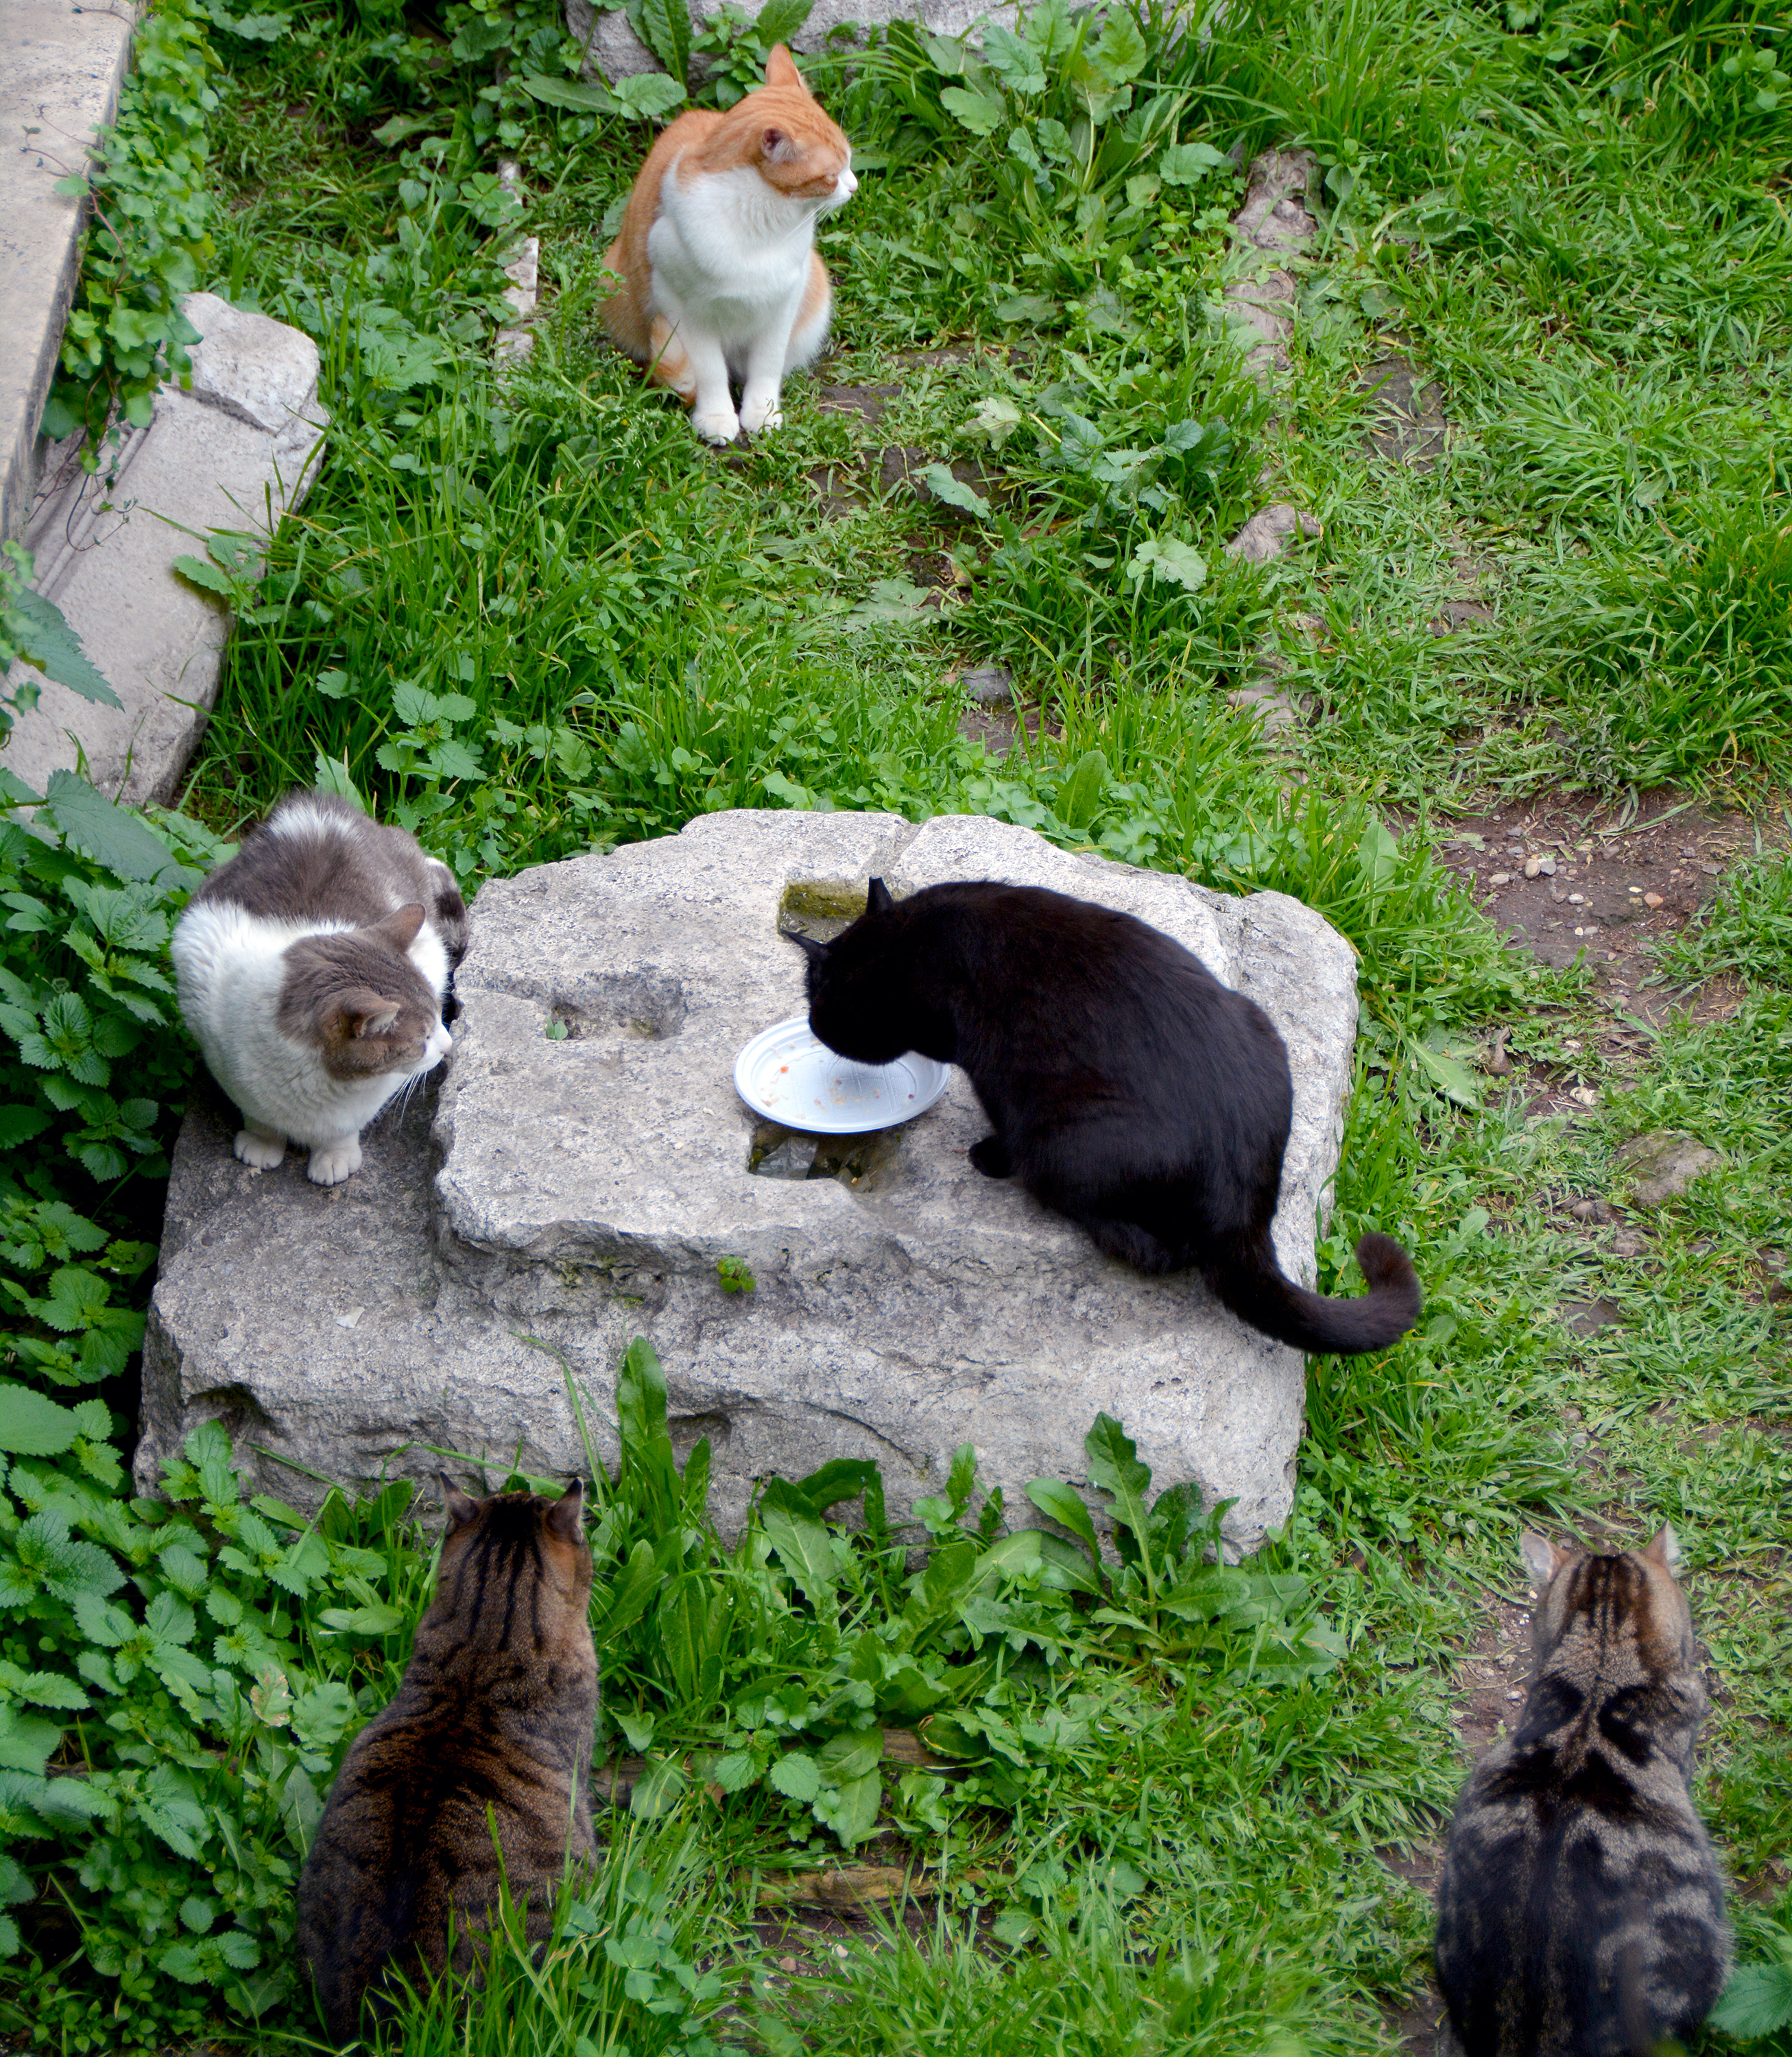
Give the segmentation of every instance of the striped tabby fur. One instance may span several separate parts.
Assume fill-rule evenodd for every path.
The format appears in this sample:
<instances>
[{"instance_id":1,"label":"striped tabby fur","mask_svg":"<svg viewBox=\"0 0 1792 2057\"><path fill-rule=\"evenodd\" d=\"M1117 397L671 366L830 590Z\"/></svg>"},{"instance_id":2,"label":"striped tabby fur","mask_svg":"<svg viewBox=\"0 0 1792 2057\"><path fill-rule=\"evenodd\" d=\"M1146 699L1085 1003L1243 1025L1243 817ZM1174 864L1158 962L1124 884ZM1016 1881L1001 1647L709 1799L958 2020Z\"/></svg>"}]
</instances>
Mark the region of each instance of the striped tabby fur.
<instances>
[{"instance_id":1,"label":"striped tabby fur","mask_svg":"<svg viewBox=\"0 0 1792 2057\"><path fill-rule=\"evenodd\" d=\"M397 1695L357 1738L339 1772L298 1889L298 1944L332 2035L344 2043L359 2031L363 2000L389 1968L426 1982L444 1968L452 1920L457 1969L473 1962L475 1936L497 1904L501 1877L494 1823L512 1897L529 1900L529 1934L545 1937L566 1866L595 1857L588 1786L598 1697L597 1663L588 1618L593 1563L583 1533L583 1487L576 1481L558 1501L517 1492L474 1501L444 1479L449 1518L435 1591Z\"/></svg>"},{"instance_id":2,"label":"striped tabby fur","mask_svg":"<svg viewBox=\"0 0 1792 2057\"><path fill-rule=\"evenodd\" d=\"M1450 1833L1438 1891L1436 1963L1450 2021L1438 2047L1466 2057L1641 2057L1698 2027L1723 1988L1730 1957L1723 1877L1687 1791L1696 1736L1709 1702L1696 1663L1691 1610L1673 1575L1679 1554L1672 1530L1665 1527L1644 1549L1609 1556L1564 1551L1528 1532L1520 1545L1536 1587L1532 1682L1516 1731L1487 1752L1463 1791Z\"/></svg>"}]
</instances>

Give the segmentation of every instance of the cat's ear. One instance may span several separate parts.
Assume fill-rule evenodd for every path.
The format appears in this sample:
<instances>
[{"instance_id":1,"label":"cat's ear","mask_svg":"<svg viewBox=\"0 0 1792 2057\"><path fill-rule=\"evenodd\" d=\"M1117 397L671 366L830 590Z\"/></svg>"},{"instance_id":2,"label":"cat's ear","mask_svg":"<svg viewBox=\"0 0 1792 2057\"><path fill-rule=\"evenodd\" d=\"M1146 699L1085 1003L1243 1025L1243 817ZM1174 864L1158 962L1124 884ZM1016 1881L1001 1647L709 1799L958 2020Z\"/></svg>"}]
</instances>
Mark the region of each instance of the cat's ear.
<instances>
[{"instance_id":1,"label":"cat's ear","mask_svg":"<svg viewBox=\"0 0 1792 2057\"><path fill-rule=\"evenodd\" d=\"M1520 1537L1520 1552L1534 1585L1540 1592L1547 1585L1564 1559L1564 1555L1553 1543L1529 1530L1524 1530Z\"/></svg>"},{"instance_id":2,"label":"cat's ear","mask_svg":"<svg viewBox=\"0 0 1792 2057\"><path fill-rule=\"evenodd\" d=\"M818 961L825 959L828 953L829 946L799 930L786 929L780 931L787 939L796 943L812 961Z\"/></svg>"},{"instance_id":3,"label":"cat's ear","mask_svg":"<svg viewBox=\"0 0 1792 2057\"><path fill-rule=\"evenodd\" d=\"M765 83L768 87L795 89L807 94L808 89L787 47L783 42L774 46L767 55Z\"/></svg>"},{"instance_id":4,"label":"cat's ear","mask_svg":"<svg viewBox=\"0 0 1792 2057\"><path fill-rule=\"evenodd\" d=\"M438 1473L443 1491L445 1505L451 1532L467 1525L476 1519L479 1512L479 1503L458 1488L445 1470Z\"/></svg>"},{"instance_id":5,"label":"cat's ear","mask_svg":"<svg viewBox=\"0 0 1792 2057\"><path fill-rule=\"evenodd\" d=\"M584 1516L584 1487L582 1480L576 1478L553 1505L546 1517L546 1524L550 1532L565 1540L575 1544L582 1539Z\"/></svg>"},{"instance_id":6,"label":"cat's ear","mask_svg":"<svg viewBox=\"0 0 1792 2057\"><path fill-rule=\"evenodd\" d=\"M795 161L800 155L799 147L784 129L775 125L767 125L763 133L761 141L762 153L766 161L772 163L787 163Z\"/></svg>"},{"instance_id":7,"label":"cat's ear","mask_svg":"<svg viewBox=\"0 0 1792 2057\"><path fill-rule=\"evenodd\" d=\"M894 907L894 899L882 878L872 878L869 882L866 904L866 913L874 914L889 912Z\"/></svg>"},{"instance_id":8,"label":"cat's ear","mask_svg":"<svg viewBox=\"0 0 1792 2057\"><path fill-rule=\"evenodd\" d=\"M354 989L340 998L331 1010L331 1026L345 1037L356 1039L389 1035L398 1022L401 1011L398 1003L367 989Z\"/></svg>"},{"instance_id":9,"label":"cat's ear","mask_svg":"<svg viewBox=\"0 0 1792 2057\"><path fill-rule=\"evenodd\" d=\"M422 904L412 903L397 910L371 926L371 932L380 935L401 950L407 950L418 935L425 919L425 910Z\"/></svg>"},{"instance_id":10,"label":"cat's ear","mask_svg":"<svg viewBox=\"0 0 1792 2057\"><path fill-rule=\"evenodd\" d=\"M1682 1551L1677 1535L1671 1525L1665 1524L1639 1553L1643 1559L1671 1575L1678 1572L1683 1560Z\"/></svg>"}]
</instances>

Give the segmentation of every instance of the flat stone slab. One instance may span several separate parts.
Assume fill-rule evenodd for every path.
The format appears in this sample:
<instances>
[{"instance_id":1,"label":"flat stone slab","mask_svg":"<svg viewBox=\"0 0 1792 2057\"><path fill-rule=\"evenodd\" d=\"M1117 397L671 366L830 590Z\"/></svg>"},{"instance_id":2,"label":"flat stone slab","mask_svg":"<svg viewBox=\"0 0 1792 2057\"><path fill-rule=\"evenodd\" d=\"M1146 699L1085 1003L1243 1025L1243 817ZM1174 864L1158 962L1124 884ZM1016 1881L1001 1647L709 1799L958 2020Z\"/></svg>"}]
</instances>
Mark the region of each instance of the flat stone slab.
<instances>
[{"instance_id":1,"label":"flat stone slab","mask_svg":"<svg viewBox=\"0 0 1792 2057\"><path fill-rule=\"evenodd\" d=\"M177 557L205 557L207 532L224 529L266 539L308 487L323 434L316 344L295 328L196 292L182 307L203 339L192 347L190 390L168 382L157 394L149 427L127 433L116 466L94 475L79 468L76 438L50 447L24 540L35 557L35 589L57 604L123 704L117 709L93 704L20 664L8 677L13 689L27 680L40 688L37 708L19 718L6 748L6 767L41 794L52 771L85 763L89 777L107 793L133 803L172 801L215 700L232 616L223 599L184 580L172 568Z\"/></svg>"},{"instance_id":2,"label":"flat stone slab","mask_svg":"<svg viewBox=\"0 0 1792 2057\"><path fill-rule=\"evenodd\" d=\"M307 1489L258 1448L345 1481L434 1468L422 1443L561 1476L585 1463L567 1386L577 1384L599 1457L615 1462L609 1407L615 1363L633 1334L647 1335L667 1369L675 1446L710 1439L717 1516L738 1528L759 1477L801 1475L837 1456L878 1460L893 1516L939 1485L954 1446L969 1440L1013 1522L1033 1520L1024 1484L1041 1475L1085 1486L1081 1440L1100 1410L1123 1421L1160 1487L1192 1480L1206 1503L1235 1499L1227 1531L1245 1548L1288 1513L1305 1389L1301 1356L1238 1322L1193 1276L1150 1280L1108 1258L1014 1183L981 1178L965 1155L988 1127L963 1073L918 1120L824 1153L807 1176L763 1176L751 1164L804 1165L808 1143L765 1127L734 1094L734 1056L759 1028L804 1010L801 954L779 933L779 920L852 912L874 874L899 894L954 878L1045 885L1130 911L1176 937L1271 1013L1289 1044L1296 1102L1275 1240L1286 1269L1311 1282L1316 1214L1336 1163L1357 1011L1350 948L1313 911L1278 894L1227 899L1177 878L1061 851L1030 831L983 818L741 811L701 818L674 836L491 882L475 901L451 1066L427 1137L421 1103L369 1134L363 1171L342 1188L312 1187L295 1163L257 1175L231 1158L228 1114L196 1107L180 1140L145 1359L141 1483L198 1421L216 1417L286 1497ZM731 1296L716 1274L720 1258L745 1259L756 1290Z\"/></svg>"},{"instance_id":3,"label":"flat stone slab","mask_svg":"<svg viewBox=\"0 0 1792 2057\"><path fill-rule=\"evenodd\" d=\"M136 14L133 7L83 7L71 0L0 0L0 540L18 538L36 488L38 431L78 275L85 201L54 191L61 177L88 169L87 144L98 125L114 119Z\"/></svg>"}]
</instances>

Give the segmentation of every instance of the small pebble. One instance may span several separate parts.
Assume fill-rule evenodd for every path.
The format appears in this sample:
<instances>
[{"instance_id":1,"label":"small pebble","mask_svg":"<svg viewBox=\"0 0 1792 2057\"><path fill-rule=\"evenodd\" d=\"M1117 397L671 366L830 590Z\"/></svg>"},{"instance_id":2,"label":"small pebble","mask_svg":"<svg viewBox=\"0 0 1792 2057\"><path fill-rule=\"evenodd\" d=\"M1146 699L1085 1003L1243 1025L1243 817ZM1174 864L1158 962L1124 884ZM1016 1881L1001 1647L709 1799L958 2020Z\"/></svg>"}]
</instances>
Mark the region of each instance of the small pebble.
<instances>
[{"instance_id":1,"label":"small pebble","mask_svg":"<svg viewBox=\"0 0 1792 2057\"><path fill-rule=\"evenodd\" d=\"M1539 875L1541 869L1541 858L1533 855L1526 858L1524 866L1524 876L1528 878L1534 878Z\"/></svg>"},{"instance_id":2,"label":"small pebble","mask_svg":"<svg viewBox=\"0 0 1792 2057\"><path fill-rule=\"evenodd\" d=\"M1572 893L1568 895L1569 904L1581 905L1584 904L1584 896L1578 893Z\"/></svg>"},{"instance_id":3,"label":"small pebble","mask_svg":"<svg viewBox=\"0 0 1792 2057\"><path fill-rule=\"evenodd\" d=\"M1659 907L1664 904L1663 897L1658 893L1648 892L1643 896L1645 906L1652 909Z\"/></svg>"},{"instance_id":4,"label":"small pebble","mask_svg":"<svg viewBox=\"0 0 1792 2057\"><path fill-rule=\"evenodd\" d=\"M1502 870L1492 874L1489 882L1495 886L1502 886L1510 883L1510 873Z\"/></svg>"}]
</instances>

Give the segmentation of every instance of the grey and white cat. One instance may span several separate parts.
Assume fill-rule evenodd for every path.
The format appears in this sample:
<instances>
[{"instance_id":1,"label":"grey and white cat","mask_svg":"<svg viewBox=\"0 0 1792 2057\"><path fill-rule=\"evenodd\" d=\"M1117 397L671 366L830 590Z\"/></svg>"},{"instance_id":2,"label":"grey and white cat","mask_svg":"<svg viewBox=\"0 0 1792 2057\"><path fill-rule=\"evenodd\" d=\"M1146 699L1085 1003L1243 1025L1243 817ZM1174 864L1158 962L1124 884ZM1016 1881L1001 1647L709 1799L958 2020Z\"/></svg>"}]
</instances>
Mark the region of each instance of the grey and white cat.
<instances>
[{"instance_id":1,"label":"grey and white cat","mask_svg":"<svg viewBox=\"0 0 1792 2057\"><path fill-rule=\"evenodd\" d=\"M178 921L172 946L183 1014L216 1080L240 1108L245 1124L234 1139L236 1157L258 1170L280 1165L288 1140L309 1146L308 1177L326 1186L345 1181L361 1164L360 1132L402 1086L439 1064L453 1044L441 1015L451 972L467 947L467 913L452 874L402 830L378 825L350 801L323 791L290 794L196 893Z\"/></svg>"},{"instance_id":2,"label":"grey and white cat","mask_svg":"<svg viewBox=\"0 0 1792 2057\"><path fill-rule=\"evenodd\" d=\"M1533 1678L1515 1731L1487 1752L1465 1788L1451 1828L1438 1889L1436 1965L1449 2019L1438 2049L1455 2057L1643 2057L1698 2027L1724 1987L1731 1953L1723 1877L1688 1791L1695 1739L1709 1701L1698 1667L1691 1611L1674 1575L1679 1556L1672 1528L1664 1527L1643 1550L1604 1556L1564 1550L1527 1532L1520 1547L1536 1588Z\"/></svg>"}]
</instances>

